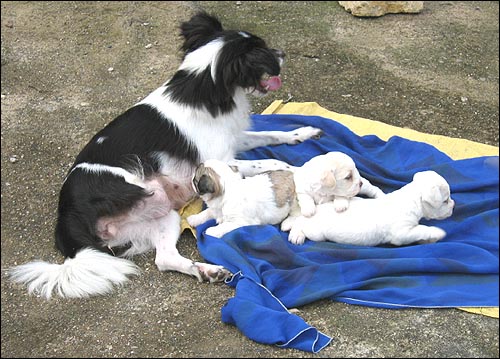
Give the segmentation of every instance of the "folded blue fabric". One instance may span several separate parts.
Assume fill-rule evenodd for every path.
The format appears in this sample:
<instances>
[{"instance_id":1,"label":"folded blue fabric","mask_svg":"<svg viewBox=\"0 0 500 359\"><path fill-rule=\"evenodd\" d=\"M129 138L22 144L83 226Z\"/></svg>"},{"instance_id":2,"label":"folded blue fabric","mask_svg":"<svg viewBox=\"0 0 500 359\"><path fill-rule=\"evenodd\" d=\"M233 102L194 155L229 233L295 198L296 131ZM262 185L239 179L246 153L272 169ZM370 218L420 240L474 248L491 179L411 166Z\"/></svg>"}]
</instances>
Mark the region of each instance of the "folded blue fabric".
<instances>
[{"instance_id":1,"label":"folded blue fabric","mask_svg":"<svg viewBox=\"0 0 500 359\"><path fill-rule=\"evenodd\" d=\"M216 222L210 221L198 227L198 246L201 254L207 261L224 266L236 274L228 284L235 287L235 294L222 309L222 322L235 325L248 337L257 342L313 352L318 352L330 343L331 338L306 323L298 316L286 310L327 298L346 303L388 308L420 307L425 308L450 307L480 307L499 306L499 254L499 157L493 156L454 161L431 145L393 136L386 142L373 135L360 137L341 124L326 118L295 115L252 115L254 131L288 131L303 126L313 126L323 129L324 134L320 140L309 140L294 146L285 145L262 147L241 154L239 158L249 160L275 158L299 167L312 157L331 151L341 151L352 157L362 175L387 193L400 188L411 181L416 172L433 169L448 181L456 204L453 216L441 221L420 221L424 224L437 226L447 231L447 236L438 243L400 247L370 247L307 241L302 247L287 242L287 233L280 232L279 226L247 226L234 230L220 239L206 235L204 231Z\"/></svg>"}]
</instances>

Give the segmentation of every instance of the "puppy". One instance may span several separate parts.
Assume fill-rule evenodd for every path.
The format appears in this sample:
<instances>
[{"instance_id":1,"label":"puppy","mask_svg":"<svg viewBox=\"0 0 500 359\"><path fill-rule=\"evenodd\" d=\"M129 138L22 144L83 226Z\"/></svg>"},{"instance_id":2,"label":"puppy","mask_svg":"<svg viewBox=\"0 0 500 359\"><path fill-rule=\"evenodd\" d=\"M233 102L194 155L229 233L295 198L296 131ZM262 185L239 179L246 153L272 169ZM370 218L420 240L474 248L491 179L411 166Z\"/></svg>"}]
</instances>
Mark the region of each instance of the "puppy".
<instances>
[{"instance_id":1,"label":"puppy","mask_svg":"<svg viewBox=\"0 0 500 359\"><path fill-rule=\"evenodd\" d=\"M363 184L362 179L351 157L341 152L330 152L325 154L316 156L306 162L300 167L294 168L294 179L298 202L303 216L308 217L313 216L316 210L316 205L327 202L333 202L335 208L337 212L341 212L347 209L349 204L349 198L356 196L359 192Z\"/></svg>"},{"instance_id":2,"label":"puppy","mask_svg":"<svg viewBox=\"0 0 500 359\"><path fill-rule=\"evenodd\" d=\"M293 207L289 217L282 222L281 227L282 231L289 231L295 219L300 216L311 217L316 211L316 205L329 202L332 202L334 207L337 212L343 212L348 208L350 199L359 194L371 198L377 198L384 195L382 191L360 175L352 158L346 154L337 151L333 151L322 155L315 156L300 167L294 167L290 169L294 172L294 181L296 190L299 212Z\"/></svg>"},{"instance_id":3,"label":"puppy","mask_svg":"<svg viewBox=\"0 0 500 359\"><path fill-rule=\"evenodd\" d=\"M180 234L180 217L178 212L195 194L190 183L197 165L211 158L227 162L232 161L237 152L264 145L293 144L321 135L321 131L310 126L287 132L248 132L250 107L248 93L260 96L280 88L282 82L279 76L284 57L283 51L268 47L263 39L244 31L225 30L217 19L205 13L199 13L181 25L183 58L180 67L170 80L112 121L94 136L78 155L63 184L60 192L55 237L56 246L66 259L64 264L51 264L44 262L35 262L15 267L9 271L12 280L26 284L30 293L37 292L49 299L54 292L63 297L86 297L110 292L114 286L126 282L129 276L138 273L138 267L127 259L114 256L128 257L156 249L155 263L160 271L178 271L209 282L221 281L232 274L220 266L193 261L180 255L175 246ZM253 166L238 161L241 172ZM276 168L287 167L284 163L277 161Z\"/></svg>"},{"instance_id":4,"label":"puppy","mask_svg":"<svg viewBox=\"0 0 500 359\"><path fill-rule=\"evenodd\" d=\"M286 227L288 222L301 215L299 203L301 197L310 200L315 211L315 202L334 201L336 207L346 202L360 191L362 180L352 159L348 156L339 152L331 152L324 155L318 155L300 167L291 166L285 171L270 171L250 177L242 178L241 174L223 162L215 160L209 160L199 166L193 179L193 186L195 190L209 207L201 213L188 217L188 223L192 226L197 226L210 219L216 219L218 225L207 229L207 234L219 237L232 230L245 225L277 224L283 221L282 226ZM375 190L381 191L372 185Z\"/></svg>"},{"instance_id":5,"label":"puppy","mask_svg":"<svg viewBox=\"0 0 500 359\"><path fill-rule=\"evenodd\" d=\"M210 219L216 219L217 225L207 229L206 234L220 238L225 234L237 228L248 225L278 224L287 217L293 206L297 206L295 198L295 192L292 172L283 170L271 171L251 177L242 178L240 174L233 171L228 164L217 160L208 160L197 168L193 180L193 187L209 207L198 214L192 215L187 218L188 223L194 227L199 225Z\"/></svg>"},{"instance_id":6,"label":"puppy","mask_svg":"<svg viewBox=\"0 0 500 359\"><path fill-rule=\"evenodd\" d=\"M333 203L318 204L316 214L309 218L303 216L296 218L292 224L288 239L292 244L303 244L306 237L314 241L332 241L340 243L369 246L374 246L385 243L400 246L415 242L430 243L435 242L445 237L446 232L438 227L419 225L420 219L444 219L452 215L454 203L450 196L450 189L446 180L434 171L424 171L415 174L412 182L398 190L375 199L353 198L347 210L341 213L337 212Z\"/></svg>"}]
</instances>

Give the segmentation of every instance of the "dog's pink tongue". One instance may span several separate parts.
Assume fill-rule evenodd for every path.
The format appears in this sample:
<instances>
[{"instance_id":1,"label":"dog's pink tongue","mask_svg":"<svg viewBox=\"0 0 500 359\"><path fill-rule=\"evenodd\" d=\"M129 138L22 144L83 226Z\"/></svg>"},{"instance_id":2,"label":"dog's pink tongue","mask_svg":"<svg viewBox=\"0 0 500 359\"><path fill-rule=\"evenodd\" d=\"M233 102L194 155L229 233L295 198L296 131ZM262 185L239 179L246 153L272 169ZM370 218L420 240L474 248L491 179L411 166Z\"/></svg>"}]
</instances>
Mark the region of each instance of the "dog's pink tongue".
<instances>
[{"instance_id":1,"label":"dog's pink tongue","mask_svg":"<svg viewBox=\"0 0 500 359\"><path fill-rule=\"evenodd\" d=\"M263 88L267 88L267 90L272 91L278 90L281 86L282 84L281 80L279 76L273 76L269 78L269 79L261 81L261 85Z\"/></svg>"}]
</instances>

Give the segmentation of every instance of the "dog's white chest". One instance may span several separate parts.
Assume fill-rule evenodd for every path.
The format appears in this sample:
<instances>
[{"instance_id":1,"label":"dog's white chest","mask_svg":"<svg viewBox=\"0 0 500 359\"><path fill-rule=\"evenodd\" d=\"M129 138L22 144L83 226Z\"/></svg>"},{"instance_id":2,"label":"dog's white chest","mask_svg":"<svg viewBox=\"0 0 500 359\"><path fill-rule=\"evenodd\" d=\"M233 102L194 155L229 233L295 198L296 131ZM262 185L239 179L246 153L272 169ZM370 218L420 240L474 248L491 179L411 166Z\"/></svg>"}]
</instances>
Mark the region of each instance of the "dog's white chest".
<instances>
[{"instance_id":1,"label":"dog's white chest","mask_svg":"<svg viewBox=\"0 0 500 359\"><path fill-rule=\"evenodd\" d=\"M235 157L238 139L242 132L248 128L250 123L249 114L250 104L243 93L236 93L233 99L236 105L231 112L213 117L209 112L202 108L195 108L179 104L173 101L167 96L163 95L166 87L162 86L145 98L141 103L146 103L156 108L167 120L172 122L198 150L201 162L213 158L228 162Z\"/></svg>"}]
</instances>

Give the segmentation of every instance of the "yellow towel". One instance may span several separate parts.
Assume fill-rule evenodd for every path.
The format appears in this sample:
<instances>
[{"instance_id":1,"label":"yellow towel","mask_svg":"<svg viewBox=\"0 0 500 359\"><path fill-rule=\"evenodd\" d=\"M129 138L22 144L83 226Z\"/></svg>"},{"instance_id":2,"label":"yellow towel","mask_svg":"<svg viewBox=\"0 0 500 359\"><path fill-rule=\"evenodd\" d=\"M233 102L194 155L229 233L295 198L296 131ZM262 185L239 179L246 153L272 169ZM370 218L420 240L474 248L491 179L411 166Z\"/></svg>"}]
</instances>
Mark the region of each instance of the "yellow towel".
<instances>
[{"instance_id":1,"label":"yellow towel","mask_svg":"<svg viewBox=\"0 0 500 359\"><path fill-rule=\"evenodd\" d=\"M381 122L334 112L325 109L315 102L293 103L284 103L280 100L276 100L261 114L289 114L319 116L332 119L342 124L358 135L361 136L373 134L386 141L392 136L400 136L415 141L429 143L452 158L456 160L490 155L495 156L499 156L499 148L492 146L462 139L423 133L407 128L401 128L383 123Z\"/></svg>"}]
</instances>

